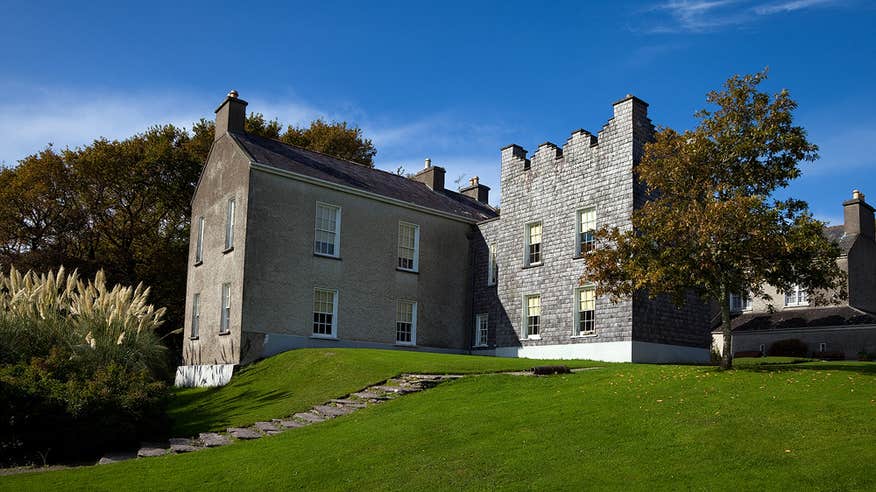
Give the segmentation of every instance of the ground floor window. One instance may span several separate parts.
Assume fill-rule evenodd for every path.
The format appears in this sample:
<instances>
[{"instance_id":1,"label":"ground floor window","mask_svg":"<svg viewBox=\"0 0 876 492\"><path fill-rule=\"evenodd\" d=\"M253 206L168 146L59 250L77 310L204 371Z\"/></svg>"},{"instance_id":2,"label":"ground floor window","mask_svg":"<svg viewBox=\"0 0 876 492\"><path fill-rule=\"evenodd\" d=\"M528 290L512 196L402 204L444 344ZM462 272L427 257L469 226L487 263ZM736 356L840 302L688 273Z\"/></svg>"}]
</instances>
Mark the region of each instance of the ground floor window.
<instances>
[{"instance_id":1,"label":"ground floor window","mask_svg":"<svg viewBox=\"0 0 876 492\"><path fill-rule=\"evenodd\" d=\"M417 303L412 301L400 300L397 303L396 330L396 342L402 344L410 344L412 345L416 343L416 325Z\"/></svg>"},{"instance_id":2,"label":"ground floor window","mask_svg":"<svg viewBox=\"0 0 876 492\"><path fill-rule=\"evenodd\" d=\"M488 314L485 313L476 315L475 324L475 341L474 345L478 347L488 346Z\"/></svg>"},{"instance_id":3,"label":"ground floor window","mask_svg":"<svg viewBox=\"0 0 876 492\"><path fill-rule=\"evenodd\" d=\"M315 288L314 293L313 322L313 335L331 337L336 337L337 319L338 290Z\"/></svg>"},{"instance_id":4,"label":"ground floor window","mask_svg":"<svg viewBox=\"0 0 876 492\"><path fill-rule=\"evenodd\" d=\"M579 336L595 335L595 288L592 286L586 286L576 290L576 302L577 306L576 315L576 335Z\"/></svg>"},{"instance_id":5,"label":"ground floor window","mask_svg":"<svg viewBox=\"0 0 876 492\"><path fill-rule=\"evenodd\" d=\"M534 338L539 336L540 332L540 315L541 309L540 294L536 294L532 295L524 296L524 314L525 336Z\"/></svg>"}]
</instances>

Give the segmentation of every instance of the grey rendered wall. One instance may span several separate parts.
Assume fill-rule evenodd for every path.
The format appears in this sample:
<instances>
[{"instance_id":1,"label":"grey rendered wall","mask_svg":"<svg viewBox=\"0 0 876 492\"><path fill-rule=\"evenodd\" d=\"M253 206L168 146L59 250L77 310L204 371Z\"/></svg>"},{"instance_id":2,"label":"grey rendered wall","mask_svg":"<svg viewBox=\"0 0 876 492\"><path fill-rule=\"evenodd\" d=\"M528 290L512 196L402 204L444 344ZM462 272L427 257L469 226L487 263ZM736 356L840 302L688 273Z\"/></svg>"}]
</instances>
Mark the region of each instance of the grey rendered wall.
<instances>
[{"instance_id":1,"label":"grey rendered wall","mask_svg":"<svg viewBox=\"0 0 876 492\"><path fill-rule=\"evenodd\" d=\"M873 239L860 234L848 253L848 266L849 304L860 309L876 313L876 244Z\"/></svg>"},{"instance_id":2,"label":"grey rendered wall","mask_svg":"<svg viewBox=\"0 0 876 492\"><path fill-rule=\"evenodd\" d=\"M312 335L313 291L315 287L338 289L338 338L346 340L394 344L395 340L396 303L399 298L418 302L417 346L459 349L468 347L466 327L470 316L470 274L469 241L472 225L327 188L254 169L251 176L251 197L247 224L248 236L244 298L245 361L260 357L264 333L304 336ZM341 206L340 260L313 255L315 209L317 201ZM396 270L399 220L420 225L419 256L419 274ZM334 346L332 341L316 340L319 345Z\"/></svg>"},{"instance_id":3,"label":"grey rendered wall","mask_svg":"<svg viewBox=\"0 0 876 492\"><path fill-rule=\"evenodd\" d=\"M645 102L629 97L614 104L614 115L598 134L598 139L584 130L574 132L561 149L549 143L541 145L527 164L526 151L515 145L502 150L501 215L499 219L480 224L473 249L476 253L474 282L475 296L473 313L490 312L491 339L498 347L632 341L632 300L614 304L606 297L596 299L596 337L573 337L574 311L574 291L584 271L583 259L576 258L575 226L577 209L596 207L597 227L608 224L627 228L634 203L633 185L634 142L642 142L648 137L639 133L652 131ZM533 293L542 294L542 323L540 340L525 340L522 322L522 296ZM543 266L524 267L525 225L540 220L543 225ZM486 287L487 263L486 247L491 243L496 245L499 270L498 286ZM473 328L474 319L468 323Z\"/></svg>"},{"instance_id":4,"label":"grey rendered wall","mask_svg":"<svg viewBox=\"0 0 876 492\"><path fill-rule=\"evenodd\" d=\"M876 353L876 326L870 325L855 325L849 326L834 327L774 330L759 332L744 332L734 333L732 342L733 346L733 352L750 351L759 351L762 344L767 352L773 343L780 340L797 339L806 344L810 353L819 351L820 343L826 343L826 352L842 352L846 359L856 359L859 352Z\"/></svg>"},{"instance_id":5,"label":"grey rendered wall","mask_svg":"<svg viewBox=\"0 0 876 492\"><path fill-rule=\"evenodd\" d=\"M192 202L193 209L186 297L186 315L183 348L183 358L186 365L199 364L235 364L239 362L241 333L241 314L246 222L247 194L249 179L249 162L230 137L226 135L218 139L214 144ZM230 329L228 335L219 335L222 283L231 283L231 306ZM233 250L225 252L225 228L227 200L235 197L235 229ZM196 340L191 338L192 299L195 293L200 293L200 313L199 336ZM205 229L203 245L203 262L195 266L195 251L197 240L197 218L205 216Z\"/></svg>"}]
</instances>

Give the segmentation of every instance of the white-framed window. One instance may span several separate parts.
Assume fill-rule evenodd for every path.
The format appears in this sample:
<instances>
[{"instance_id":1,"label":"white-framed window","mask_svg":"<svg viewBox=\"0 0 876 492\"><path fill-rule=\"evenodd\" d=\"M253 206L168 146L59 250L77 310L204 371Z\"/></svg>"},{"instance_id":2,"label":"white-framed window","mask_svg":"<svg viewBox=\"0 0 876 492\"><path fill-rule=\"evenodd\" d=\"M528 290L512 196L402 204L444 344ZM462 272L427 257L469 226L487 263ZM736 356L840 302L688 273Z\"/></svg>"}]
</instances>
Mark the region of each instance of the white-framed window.
<instances>
[{"instance_id":1,"label":"white-framed window","mask_svg":"<svg viewBox=\"0 0 876 492\"><path fill-rule=\"evenodd\" d=\"M203 260L203 245L205 225L205 217L200 216L197 221L197 233L195 257L195 262L200 264Z\"/></svg>"},{"instance_id":2,"label":"white-framed window","mask_svg":"<svg viewBox=\"0 0 876 492\"><path fill-rule=\"evenodd\" d=\"M574 320L575 326L573 335L577 336L591 336L596 334L595 325L595 286L591 285L586 285L575 290L575 315Z\"/></svg>"},{"instance_id":3,"label":"white-framed window","mask_svg":"<svg viewBox=\"0 0 876 492\"><path fill-rule=\"evenodd\" d=\"M200 293L194 293L192 300L191 325L190 337L194 339L199 337L200 311Z\"/></svg>"},{"instance_id":4,"label":"white-framed window","mask_svg":"<svg viewBox=\"0 0 876 492\"><path fill-rule=\"evenodd\" d=\"M338 291L334 289L315 288L313 302L313 316L312 335L319 337L324 337L335 338L337 334Z\"/></svg>"},{"instance_id":5,"label":"white-framed window","mask_svg":"<svg viewBox=\"0 0 876 492\"><path fill-rule=\"evenodd\" d=\"M735 294L731 293L729 297L730 308L731 312L739 312L748 311L752 309L752 301L749 295L743 295Z\"/></svg>"},{"instance_id":6,"label":"white-framed window","mask_svg":"<svg viewBox=\"0 0 876 492\"><path fill-rule=\"evenodd\" d=\"M494 243L489 245L488 252L488 274L487 285L496 285L498 277L498 267L496 255L496 246Z\"/></svg>"},{"instance_id":7,"label":"white-framed window","mask_svg":"<svg viewBox=\"0 0 876 492\"><path fill-rule=\"evenodd\" d=\"M827 351L826 348L827 348L825 342L821 342L820 344L819 342L819 352L823 353Z\"/></svg>"},{"instance_id":8,"label":"white-framed window","mask_svg":"<svg viewBox=\"0 0 876 492\"><path fill-rule=\"evenodd\" d=\"M404 270L418 272L419 227L415 224L404 222L399 222L398 243L398 268Z\"/></svg>"},{"instance_id":9,"label":"white-framed window","mask_svg":"<svg viewBox=\"0 0 876 492\"><path fill-rule=\"evenodd\" d=\"M805 306L809 305L808 294L806 288L795 284L789 291L785 293L785 306L791 307L796 306Z\"/></svg>"},{"instance_id":10,"label":"white-framed window","mask_svg":"<svg viewBox=\"0 0 876 492\"><path fill-rule=\"evenodd\" d=\"M405 300L398 300L396 314L396 344L416 345L417 308L417 302Z\"/></svg>"},{"instance_id":11,"label":"white-framed window","mask_svg":"<svg viewBox=\"0 0 876 492\"><path fill-rule=\"evenodd\" d=\"M481 314L477 314L475 318L474 336L474 346L479 347L484 347L488 345L488 313L483 313Z\"/></svg>"},{"instance_id":12,"label":"white-framed window","mask_svg":"<svg viewBox=\"0 0 876 492\"><path fill-rule=\"evenodd\" d=\"M540 294L533 294L524 296L523 301L523 315L524 333L527 338L534 339L540 338L540 333L541 301Z\"/></svg>"},{"instance_id":13,"label":"white-framed window","mask_svg":"<svg viewBox=\"0 0 876 492\"><path fill-rule=\"evenodd\" d=\"M540 264L542 261L542 222L535 222L526 225L525 242L526 246L525 257L527 265Z\"/></svg>"},{"instance_id":14,"label":"white-framed window","mask_svg":"<svg viewBox=\"0 0 876 492\"><path fill-rule=\"evenodd\" d=\"M577 211L576 216L576 255L582 255L595 248L595 241L594 234L596 227L596 211L595 207L589 207Z\"/></svg>"},{"instance_id":15,"label":"white-framed window","mask_svg":"<svg viewBox=\"0 0 876 492\"><path fill-rule=\"evenodd\" d=\"M315 232L314 253L327 256L339 257L339 251L341 216L341 207L321 202L317 202L316 207Z\"/></svg>"},{"instance_id":16,"label":"white-framed window","mask_svg":"<svg viewBox=\"0 0 876 492\"><path fill-rule=\"evenodd\" d=\"M230 329L231 305L231 283L225 283L222 285L221 296L220 330L220 334L228 333Z\"/></svg>"},{"instance_id":17,"label":"white-framed window","mask_svg":"<svg viewBox=\"0 0 876 492\"><path fill-rule=\"evenodd\" d=\"M226 223L225 236L225 250L229 250L233 247L234 239L235 211L235 198L230 198L227 203Z\"/></svg>"}]
</instances>

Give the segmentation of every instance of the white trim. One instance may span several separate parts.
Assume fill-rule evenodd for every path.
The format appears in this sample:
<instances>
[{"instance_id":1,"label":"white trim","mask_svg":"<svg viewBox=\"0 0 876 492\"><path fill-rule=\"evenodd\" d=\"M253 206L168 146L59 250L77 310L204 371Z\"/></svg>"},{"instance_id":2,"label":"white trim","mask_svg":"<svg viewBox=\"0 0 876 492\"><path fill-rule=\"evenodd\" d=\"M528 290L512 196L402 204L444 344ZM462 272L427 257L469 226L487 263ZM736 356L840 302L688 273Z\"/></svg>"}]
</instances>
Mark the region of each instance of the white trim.
<instances>
[{"instance_id":1,"label":"white trim","mask_svg":"<svg viewBox=\"0 0 876 492\"><path fill-rule=\"evenodd\" d=\"M342 206L316 200L315 212L314 235L313 248L314 254L327 257L340 258L340 252L341 221L342 211ZM316 233L318 230L319 210L320 206L335 209L335 215L334 248L334 254L324 253L316 250Z\"/></svg>"},{"instance_id":2,"label":"white trim","mask_svg":"<svg viewBox=\"0 0 876 492\"><path fill-rule=\"evenodd\" d=\"M234 241L234 233L236 209L236 197L232 197L228 199L226 207L226 216L225 239L225 250L233 249Z\"/></svg>"},{"instance_id":3,"label":"white trim","mask_svg":"<svg viewBox=\"0 0 876 492\"><path fill-rule=\"evenodd\" d=\"M397 299L396 304L396 324L395 345L406 346L416 346L417 322L418 303L414 300L404 299ZM409 303L411 306L411 342L398 341L398 328L397 324L399 323L398 315L398 311L400 303Z\"/></svg>"},{"instance_id":4,"label":"white trim","mask_svg":"<svg viewBox=\"0 0 876 492\"><path fill-rule=\"evenodd\" d=\"M531 292L522 294L521 305L521 334L528 340L540 340L541 338L540 334L542 329L543 305L540 292ZM539 299L539 321L538 326L539 334L530 334L528 321L529 307L528 298L537 296Z\"/></svg>"},{"instance_id":5,"label":"white trim","mask_svg":"<svg viewBox=\"0 0 876 492\"><path fill-rule=\"evenodd\" d=\"M545 231L543 222L541 219L528 222L524 225L524 247L523 266L539 266L543 264L544 258L544 231ZM539 256L539 260L535 262L530 262L531 231L531 227L537 224L540 226Z\"/></svg>"},{"instance_id":6,"label":"white trim","mask_svg":"<svg viewBox=\"0 0 876 492\"><path fill-rule=\"evenodd\" d=\"M574 338L589 338L598 336L598 333L596 329L596 302L595 291L594 294L594 320L593 331L592 333L580 334L579 330L580 324L580 292L589 289L595 290L595 284L588 282L584 284L575 286L573 289L573 302L572 306L573 316L573 323L571 337Z\"/></svg>"},{"instance_id":7,"label":"white trim","mask_svg":"<svg viewBox=\"0 0 876 492\"><path fill-rule=\"evenodd\" d=\"M338 289L315 286L313 289L313 295L311 298L311 319L309 325L310 336L318 338L335 339L338 337L338 315L339 293ZM333 293L332 302L332 315L331 334L326 334L314 333L314 323L312 315L316 313L313 304L315 301L317 291L328 292Z\"/></svg>"},{"instance_id":8,"label":"white trim","mask_svg":"<svg viewBox=\"0 0 876 492\"><path fill-rule=\"evenodd\" d=\"M495 349L495 356L546 359L586 359L610 362L678 363L687 362L709 362L709 350L703 347L691 347L635 341L619 341L616 342L578 343L547 345L533 345L518 347L499 347Z\"/></svg>"},{"instance_id":9,"label":"white trim","mask_svg":"<svg viewBox=\"0 0 876 492\"><path fill-rule=\"evenodd\" d=\"M496 245L494 241L493 243L488 243L488 263L487 282L487 286L493 286L497 284L498 269L496 249Z\"/></svg>"},{"instance_id":10,"label":"white trim","mask_svg":"<svg viewBox=\"0 0 876 492\"><path fill-rule=\"evenodd\" d=\"M489 313L479 313L475 315L474 338L474 342L473 347L484 347L488 346L489 317ZM487 325L487 336L482 338L481 334L481 322L482 318Z\"/></svg>"},{"instance_id":11,"label":"white trim","mask_svg":"<svg viewBox=\"0 0 876 492\"><path fill-rule=\"evenodd\" d=\"M399 221L399 226L397 234L397 253L401 246L401 235L400 233L402 225L414 227L414 237L413 268L405 268L398 265L398 261L401 257L397 255L397 262L396 266L401 270L413 272L419 272L419 249L420 227L418 224L404 221Z\"/></svg>"},{"instance_id":12,"label":"white trim","mask_svg":"<svg viewBox=\"0 0 876 492\"><path fill-rule=\"evenodd\" d=\"M475 219L469 219L456 215L404 201L365 191L352 187L335 183L289 171L280 169L254 161L250 161L250 165L252 169L289 178L330 189L341 191L350 194L363 197L417 211L465 223L470 224L476 224L482 221Z\"/></svg>"},{"instance_id":13,"label":"white trim","mask_svg":"<svg viewBox=\"0 0 876 492\"><path fill-rule=\"evenodd\" d=\"M197 234L195 256L195 263L201 263L203 260L203 244L205 224L205 218L203 215L198 217Z\"/></svg>"},{"instance_id":14,"label":"white trim","mask_svg":"<svg viewBox=\"0 0 876 492\"><path fill-rule=\"evenodd\" d=\"M200 331L200 292L193 293L192 301L192 305L190 333L189 334L190 338L198 338Z\"/></svg>"},{"instance_id":15,"label":"white trim","mask_svg":"<svg viewBox=\"0 0 876 492\"><path fill-rule=\"evenodd\" d=\"M795 302L788 302L788 295L791 292L784 292L784 307L794 307L809 306L810 304L809 300L808 289L802 288L798 285L794 285L792 288L793 290L793 294L795 298ZM806 299L805 301L797 301L801 296L801 291L805 293Z\"/></svg>"},{"instance_id":16,"label":"white trim","mask_svg":"<svg viewBox=\"0 0 876 492\"><path fill-rule=\"evenodd\" d=\"M597 228L597 221L598 215L596 205L585 206L575 210L575 215L574 248L574 257L578 257L582 256L580 237L582 222L581 218L582 212L592 209L594 214L593 229L587 229L595 231Z\"/></svg>"},{"instance_id":17,"label":"white trim","mask_svg":"<svg viewBox=\"0 0 876 492\"><path fill-rule=\"evenodd\" d=\"M231 301L231 282L226 282L221 285L220 292L220 319L219 334L230 333ZM226 287L228 292L226 297ZM226 306L226 299L228 303ZM227 310L227 316L225 315Z\"/></svg>"}]
</instances>

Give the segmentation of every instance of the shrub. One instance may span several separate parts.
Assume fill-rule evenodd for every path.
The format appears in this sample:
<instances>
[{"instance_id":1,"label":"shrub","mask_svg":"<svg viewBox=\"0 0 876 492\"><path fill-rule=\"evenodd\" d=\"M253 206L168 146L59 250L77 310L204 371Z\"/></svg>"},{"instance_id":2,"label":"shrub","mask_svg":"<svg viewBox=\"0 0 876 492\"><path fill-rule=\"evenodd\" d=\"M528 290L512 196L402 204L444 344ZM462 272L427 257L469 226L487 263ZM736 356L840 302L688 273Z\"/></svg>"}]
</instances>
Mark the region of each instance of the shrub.
<instances>
[{"instance_id":1,"label":"shrub","mask_svg":"<svg viewBox=\"0 0 876 492\"><path fill-rule=\"evenodd\" d=\"M107 287L103 273L99 272L92 281L82 282L76 272L67 275L63 269L40 275L33 272L22 274L12 268L8 275L0 275L0 457L4 465L61 461L81 461L113 448L132 444L143 438L154 438L165 431L164 404L168 391L165 381L170 374L166 351L155 331L162 323L164 309L156 309L147 303L149 290L140 285L135 288L121 286Z\"/></svg>"},{"instance_id":2,"label":"shrub","mask_svg":"<svg viewBox=\"0 0 876 492\"><path fill-rule=\"evenodd\" d=\"M798 339L785 339L774 342L770 347L768 351L768 356L799 357L806 357L808 354L808 348L805 343Z\"/></svg>"}]
</instances>

